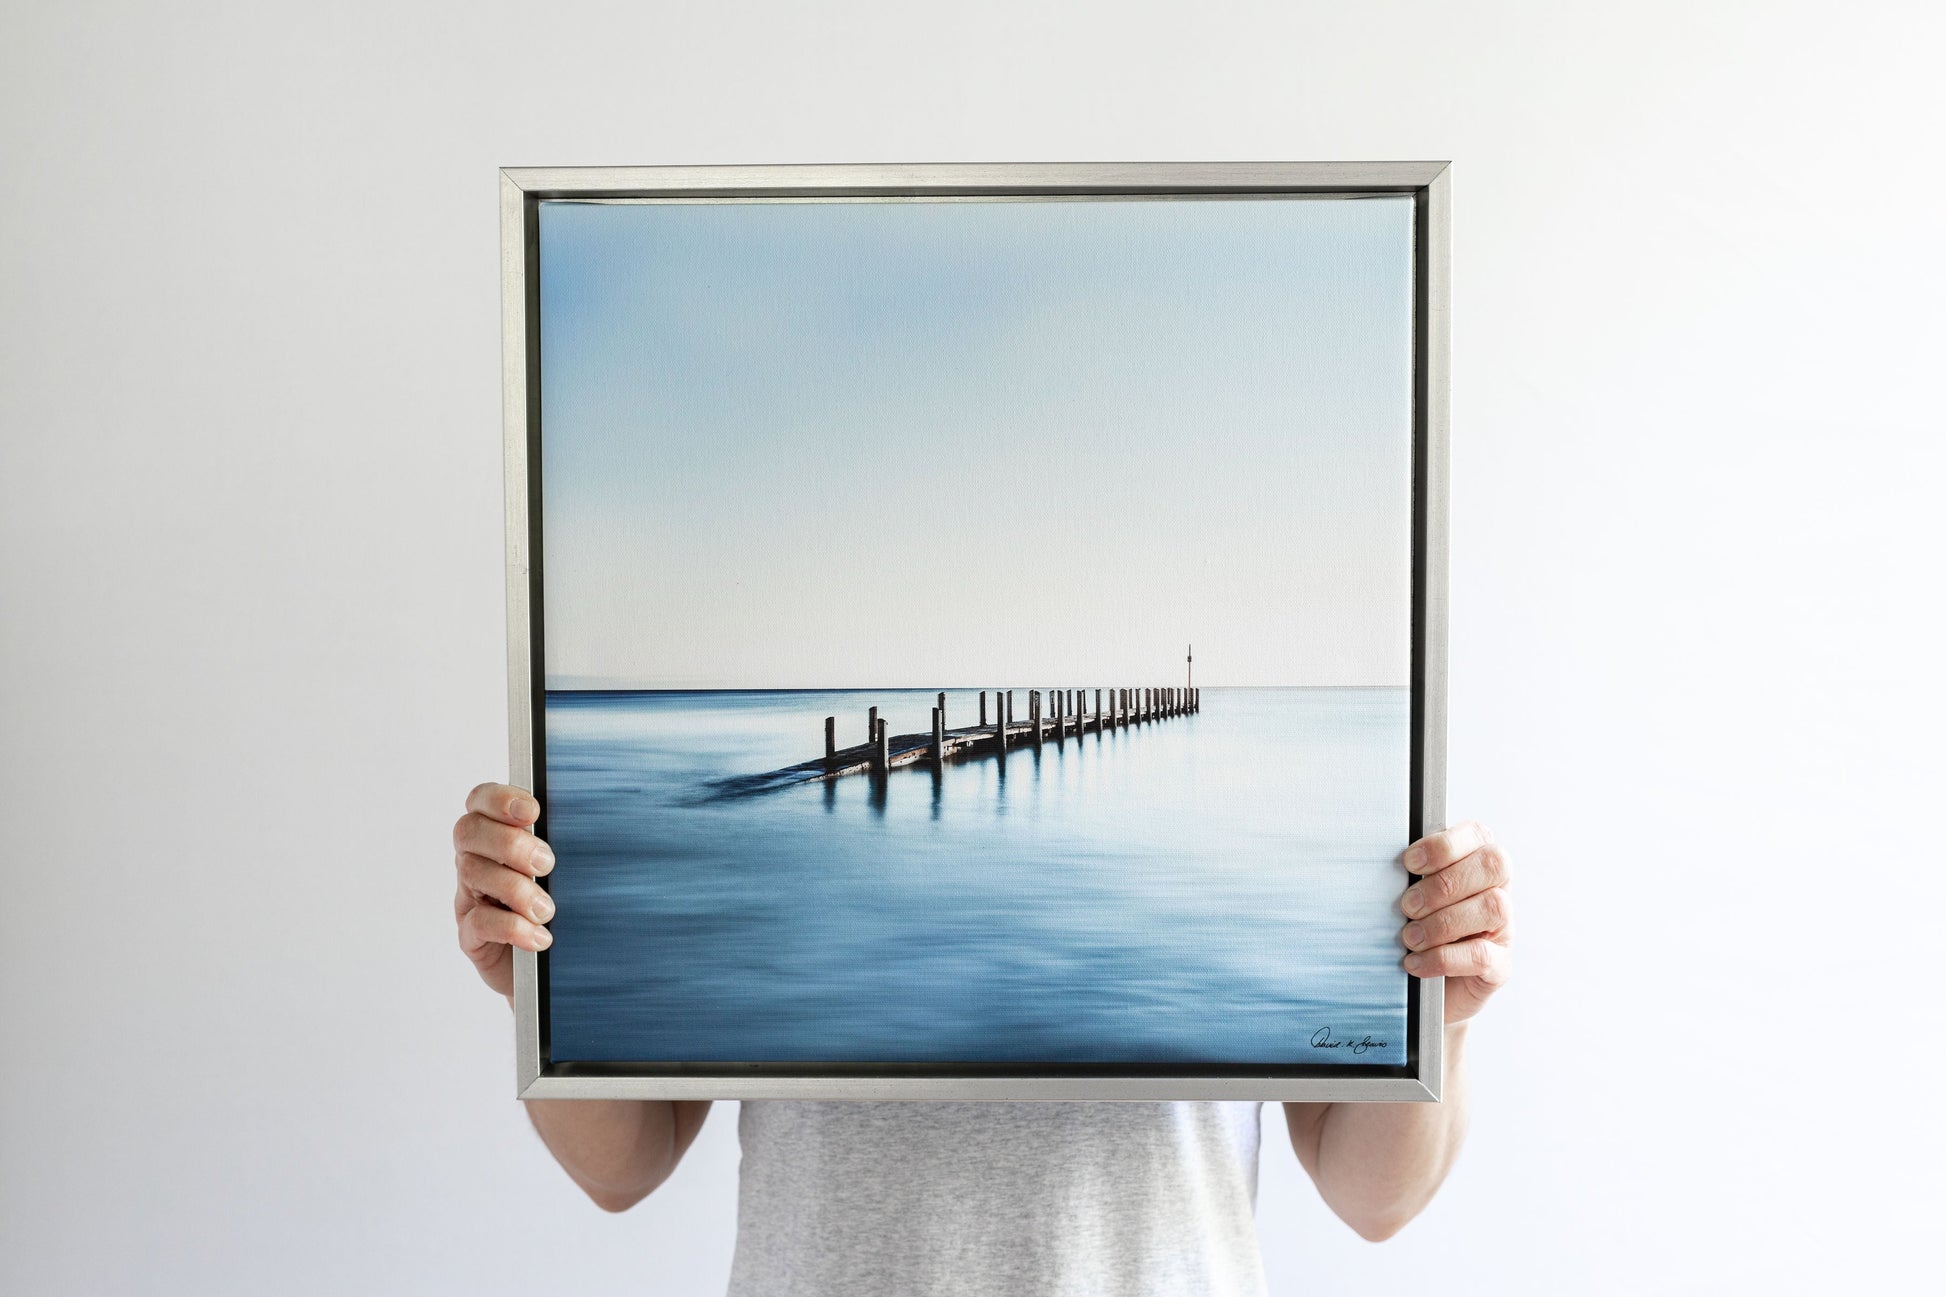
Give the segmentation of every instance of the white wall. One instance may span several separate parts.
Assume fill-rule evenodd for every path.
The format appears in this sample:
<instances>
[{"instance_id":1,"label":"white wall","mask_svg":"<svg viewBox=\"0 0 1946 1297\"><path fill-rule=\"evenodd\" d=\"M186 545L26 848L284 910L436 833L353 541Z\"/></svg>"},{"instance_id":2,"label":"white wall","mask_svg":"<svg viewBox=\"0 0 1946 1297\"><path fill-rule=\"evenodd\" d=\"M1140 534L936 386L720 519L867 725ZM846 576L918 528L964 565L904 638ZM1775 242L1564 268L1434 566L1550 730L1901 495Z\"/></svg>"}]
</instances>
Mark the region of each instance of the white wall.
<instances>
[{"instance_id":1,"label":"white wall","mask_svg":"<svg viewBox=\"0 0 1946 1297\"><path fill-rule=\"evenodd\" d=\"M622 1218L595 1212L554 1169L510 1099L509 1022L453 947L447 830L468 785L504 773L495 167L508 164L1394 157L1456 159L1452 806L1495 824L1520 864L1520 979L1477 1026L1472 1142L1439 1201L1398 1240L1373 1249L1327 1218L1280 1145L1266 1149L1262 1223L1276 1292L1337 1292L1378 1281L1464 1294L1853 1288L1914 1273L1942 1208L1938 1013L1941 776L1938 605L1942 258L1938 11L1923 5L1707 4L768 4L16 5L0 21L0 507L5 921L0 921L0 1287L10 1292L450 1292L718 1290L733 1237L734 1111L719 1111L671 1188Z\"/></svg>"}]
</instances>

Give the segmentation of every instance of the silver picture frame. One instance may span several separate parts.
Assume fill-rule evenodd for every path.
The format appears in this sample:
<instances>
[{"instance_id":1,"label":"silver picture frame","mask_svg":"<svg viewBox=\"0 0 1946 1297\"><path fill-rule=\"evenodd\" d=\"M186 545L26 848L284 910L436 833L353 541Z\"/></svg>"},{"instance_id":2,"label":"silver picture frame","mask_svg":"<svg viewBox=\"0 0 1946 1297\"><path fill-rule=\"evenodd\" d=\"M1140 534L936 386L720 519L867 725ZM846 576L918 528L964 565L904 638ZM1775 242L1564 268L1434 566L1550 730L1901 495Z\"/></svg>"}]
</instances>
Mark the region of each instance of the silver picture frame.
<instances>
[{"instance_id":1,"label":"silver picture frame","mask_svg":"<svg viewBox=\"0 0 1946 1297\"><path fill-rule=\"evenodd\" d=\"M1445 827L1448 516L1448 393L1450 282L1450 164L1441 160L1381 162L1287 162L727 165L719 166L511 167L499 170L502 267L506 584L510 782L537 790L535 727L541 715L541 607L535 536L540 504L537 464L542 429L539 393L539 203L549 199L641 201L990 200L1406 195L1414 199L1414 533L1411 830L1414 838ZM994 1068L955 1070L949 1065L558 1064L548 1058L543 955L515 949L515 1093L520 1099L1091 1100L1438 1101L1443 1073L1443 986L1441 980L1409 978L1408 1061L1404 1067L1300 1066Z\"/></svg>"}]
</instances>

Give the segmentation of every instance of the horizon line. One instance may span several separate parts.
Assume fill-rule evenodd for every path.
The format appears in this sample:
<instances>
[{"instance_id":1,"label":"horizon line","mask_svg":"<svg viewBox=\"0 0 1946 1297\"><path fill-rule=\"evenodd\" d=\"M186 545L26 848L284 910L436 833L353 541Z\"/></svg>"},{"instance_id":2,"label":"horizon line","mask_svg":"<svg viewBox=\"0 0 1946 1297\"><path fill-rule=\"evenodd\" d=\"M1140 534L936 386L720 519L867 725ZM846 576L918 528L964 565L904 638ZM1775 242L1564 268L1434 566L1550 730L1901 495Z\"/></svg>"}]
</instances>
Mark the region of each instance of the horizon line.
<instances>
[{"instance_id":1,"label":"horizon line","mask_svg":"<svg viewBox=\"0 0 1946 1297\"><path fill-rule=\"evenodd\" d=\"M975 691L994 690L995 686L958 685L898 686L859 685L815 686L748 686L724 687L604 685L544 685L544 693L817 693L844 692L904 692ZM1408 684L1366 683L1184 686L1185 688L1223 690L1412 688ZM1138 688L1176 688L1172 685L1080 686L1084 689ZM1006 689L1030 689L1038 687L1017 685L997 687L1002 691Z\"/></svg>"}]
</instances>

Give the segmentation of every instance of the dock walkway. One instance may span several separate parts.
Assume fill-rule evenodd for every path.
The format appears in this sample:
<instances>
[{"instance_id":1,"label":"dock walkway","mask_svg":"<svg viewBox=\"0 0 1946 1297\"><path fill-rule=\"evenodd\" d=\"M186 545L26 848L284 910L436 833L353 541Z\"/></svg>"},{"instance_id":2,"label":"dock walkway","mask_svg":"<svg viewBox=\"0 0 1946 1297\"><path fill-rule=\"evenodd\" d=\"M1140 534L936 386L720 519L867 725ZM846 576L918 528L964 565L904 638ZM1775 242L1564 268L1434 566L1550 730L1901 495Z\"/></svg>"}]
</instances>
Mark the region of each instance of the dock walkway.
<instances>
[{"instance_id":1,"label":"dock walkway","mask_svg":"<svg viewBox=\"0 0 1946 1297\"><path fill-rule=\"evenodd\" d=\"M1028 690L1028 720L1015 719L1013 690L993 690L994 720L988 722L988 691L980 691L978 724L956 728L946 727L946 692L939 692L931 733L891 735L876 706L868 712L868 743L842 748L836 745L836 716L825 718L825 756L769 772L722 781L716 786L720 795L745 795L860 774L883 776L893 768L928 761L942 766L947 761L991 754L1003 757L1010 748L1078 740L1088 733L1144 725L1197 712L1201 703L1198 688L1093 689L1093 708L1088 707L1090 690Z\"/></svg>"}]
</instances>

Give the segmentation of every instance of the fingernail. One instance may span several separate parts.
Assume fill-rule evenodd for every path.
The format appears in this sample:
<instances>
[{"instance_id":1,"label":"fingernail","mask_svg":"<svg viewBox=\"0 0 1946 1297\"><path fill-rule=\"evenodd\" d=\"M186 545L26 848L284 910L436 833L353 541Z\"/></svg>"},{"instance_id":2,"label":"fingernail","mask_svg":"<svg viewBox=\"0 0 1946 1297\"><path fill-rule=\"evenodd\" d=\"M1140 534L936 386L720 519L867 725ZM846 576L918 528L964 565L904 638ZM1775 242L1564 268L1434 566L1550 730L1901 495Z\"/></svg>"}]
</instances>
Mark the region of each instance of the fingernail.
<instances>
[{"instance_id":1,"label":"fingernail","mask_svg":"<svg viewBox=\"0 0 1946 1297\"><path fill-rule=\"evenodd\" d=\"M1417 973L1425 963L1424 957L1417 953L1413 953L1406 956L1404 960L1404 966L1407 971Z\"/></svg>"},{"instance_id":2,"label":"fingernail","mask_svg":"<svg viewBox=\"0 0 1946 1297\"><path fill-rule=\"evenodd\" d=\"M1415 948L1422 944L1426 934L1423 925L1416 921L1405 926L1402 936L1406 945Z\"/></svg>"},{"instance_id":3,"label":"fingernail","mask_svg":"<svg viewBox=\"0 0 1946 1297\"><path fill-rule=\"evenodd\" d=\"M1409 916L1419 916L1423 906L1423 892L1415 887L1407 890L1401 898L1401 909Z\"/></svg>"},{"instance_id":4,"label":"fingernail","mask_svg":"<svg viewBox=\"0 0 1946 1297\"><path fill-rule=\"evenodd\" d=\"M545 927L537 927L535 933L536 950L545 949L551 945L552 939L551 933Z\"/></svg>"},{"instance_id":5,"label":"fingernail","mask_svg":"<svg viewBox=\"0 0 1946 1297\"><path fill-rule=\"evenodd\" d=\"M550 848L543 844L538 844L535 853L533 861L533 868L536 876L543 876L551 872L555 866L556 860Z\"/></svg>"},{"instance_id":6,"label":"fingernail","mask_svg":"<svg viewBox=\"0 0 1946 1297\"><path fill-rule=\"evenodd\" d=\"M544 923L552 917L555 911L555 907L550 898L544 894L535 899L530 908L530 914L535 923Z\"/></svg>"},{"instance_id":7,"label":"fingernail","mask_svg":"<svg viewBox=\"0 0 1946 1297\"><path fill-rule=\"evenodd\" d=\"M1404 853L1402 858L1406 869L1416 872L1426 863L1426 852L1422 846L1415 845L1408 848Z\"/></svg>"}]
</instances>

